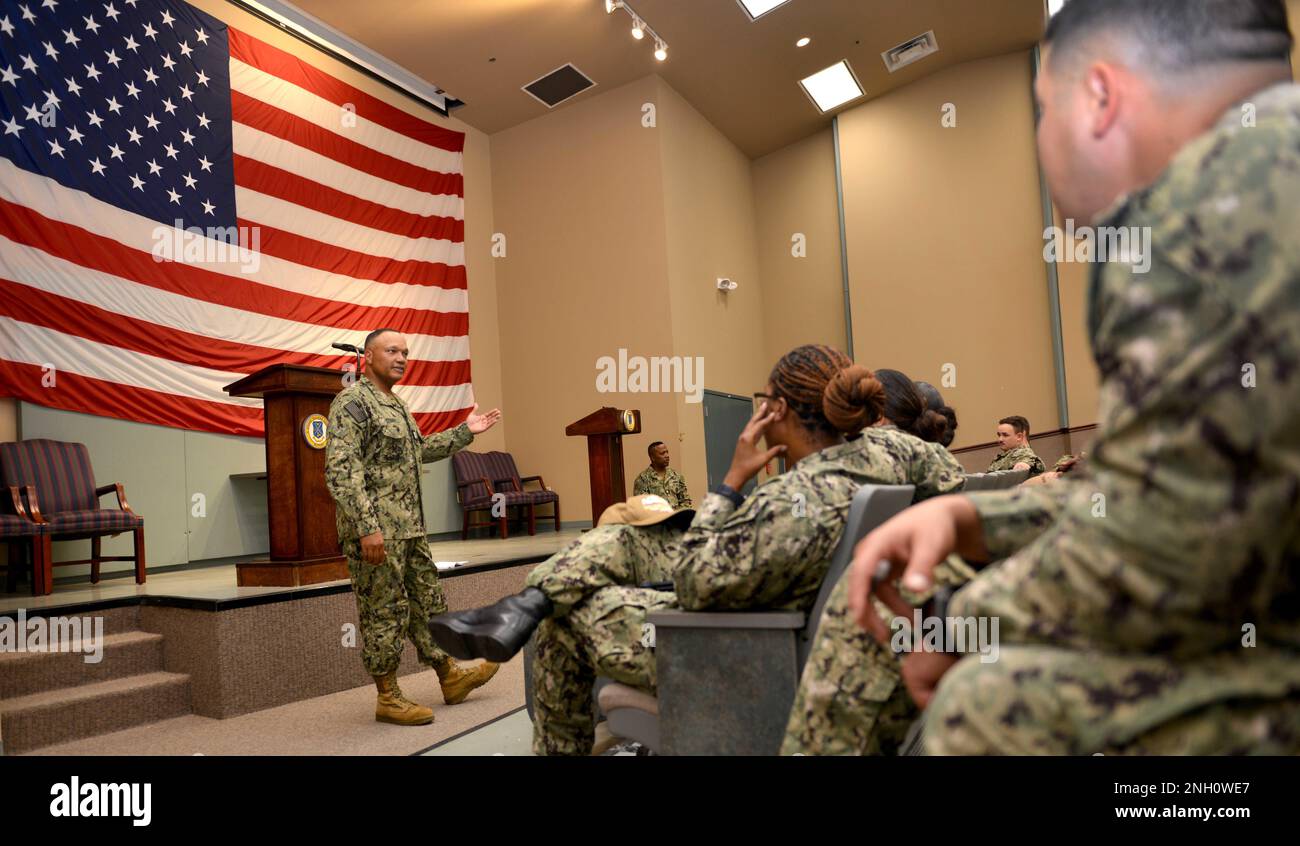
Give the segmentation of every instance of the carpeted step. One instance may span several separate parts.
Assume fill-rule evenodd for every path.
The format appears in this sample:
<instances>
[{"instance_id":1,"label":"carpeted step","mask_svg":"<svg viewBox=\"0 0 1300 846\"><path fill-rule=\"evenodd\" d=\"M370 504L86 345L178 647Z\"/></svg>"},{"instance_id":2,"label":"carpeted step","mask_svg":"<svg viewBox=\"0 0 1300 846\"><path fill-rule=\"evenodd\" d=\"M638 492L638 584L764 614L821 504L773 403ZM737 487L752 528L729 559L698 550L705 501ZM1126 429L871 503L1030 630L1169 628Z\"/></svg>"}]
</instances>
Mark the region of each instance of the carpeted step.
<instances>
[{"instance_id":1,"label":"carpeted step","mask_svg":"<svg viewBox=\"0 0 1300 846\"><path fill-rule=\"evenodd\" d=\"M92 645L88 638L59 645L66 651L52 652L0 652L0 700L163 670L163 635L138 630L115 634L104 635L100 646L98 663L89 663L84 659L97 657L85 651Z\"/></svg>"},{"instance_id":2,"label":"carpeted step","mask_svg":"<svg viewBox=\"0 0 1300 846\"><path fill-rule=\"evenodd\" d=\"M191 713L190 676L159 671L12 698L0 699L0 738L6 754L18 754L49 745L92 736Z\"/></svg>"},{"instance_id":3,"label":"carpeted step","mask_svg":"<svg viewBox=\"0 0 1300 846\"><path fill-rule=\"evenodd\" d=\"M6 610L0 610L0 617L8 618L15 626L21 621L25 626L37 618L45 618L47 626L51 622L66 621L76 618L80 619L79 627L86 632L93 630L97 619L102 620L102 631L105 636L139 629L140 606L136 605L104 609L88 610L76 606L60 607L49 607L34 609L27 607L23 598L19 598L15 601L11 598L10 603L3 606Z\"/></svg>"}]
</instances>

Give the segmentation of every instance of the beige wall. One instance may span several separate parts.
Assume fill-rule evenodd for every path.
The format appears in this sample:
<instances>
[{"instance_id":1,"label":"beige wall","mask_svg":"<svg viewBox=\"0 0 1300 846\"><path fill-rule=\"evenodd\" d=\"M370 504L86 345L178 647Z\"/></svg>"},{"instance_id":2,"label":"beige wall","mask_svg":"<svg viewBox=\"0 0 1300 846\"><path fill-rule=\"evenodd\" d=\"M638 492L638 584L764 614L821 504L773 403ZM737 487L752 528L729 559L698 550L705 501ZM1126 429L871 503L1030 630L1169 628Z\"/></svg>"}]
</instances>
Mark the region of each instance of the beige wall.
<instances>
[{"instance_id":1,"label":"beige wall","mask_svg":"<svg viewBox=\"0 0 1300 846\"><path fill-rule=\"evenodd\" d=\"M528 422L510 430L509 447L523 471L541 473L562 498L566 520L591 519L585 439L564 437L564 426L604 405L642 410L643 433L623 439L628 483L647 464L645 448L654 440L665 440L697 499L705 494L707 482L702 405L684 392L599 393L596 384L597 361L604 356L670 356L703 362L702 387L746 396L761 387L771 363L764 346L763 286L759 271L750 160L660 78L652 75L491 137L496 227L506 236L507 256L497 261L506 414ZM739 289L725 295L715 288L718 276L736 280Z\"/></svg>"},{"instance_id":2,"label":"beige wall","mask_svg":"<svg viewBox=\"0 0 1300 846\"><path fill-rule=\"evenodd\" d=\"M764 290L763 330L767 360L774 363L785 353L801 344L822 343L849 352L845 327L832 130L828 129L755 161L752 166L757 232L757 253ZM803 256L792 253L795 235L803 235Z\"/></svg>"},{"instance_id":3,"label":"beige wall","mask_svg":"<svg viewBox=\"0 0 1300 846\"><path fill-rule=\"evenodd\" d=\"M1057 265L1068 402L1069 423L1071 428L1097 423L1100 388L1100 375L1095 362L1087 329L1087 296L1091 265L1058 261ZM1074 246L1068 243L1064 246L1067 256ZM1057 226L1063 225L1057 214ZM1053 427L1041 426L1044 430Z\"/></svg>"},{"instance_id":4,"label":"beige wall","mask_svg":"<svg viewBox=\"0 0 1300 846\"><path fill-rule=\"evenodd\" d=\"M957 447L989 440L999 417L1022 413L1040 430L1059 427L1043 253L1042 222L1031 103L1029 54L1025 52L972 62L939 73L840 115L841 143L856 360L873 367L893 367L941 386L946 399L960 414ZM941 110L946 102L957 106L957 127L941 127ZM945 364L956 365L956 386L941 385Z\"/></svg>"},{"instance_id":5,"label":"beige wall","mask_svg":"<svg viewBox=\"0 0 1300 846\"><path fill-rule=\"evenodd\" d=\"M1292 64L1293 76L1300 82L1300 0L1287 0L1287 7L1293 35L1297 35L1292 57Z\"/></svg>"},{"instance_id":6,"label":"beige wall","mask_svg":"<svg viewBox=\"0 0 1300 846\"><path fill-rule=\"evenodd\" d=\"M764 348L764 284L760 281L750 160L666 83L656 77L657 120L663 176L668 276L674 354L686 358L703 358L705 388L745 396L762 389L773 362ZM702 404L679 394L676 399L679 448L673 462L685 473L693 498L698 502L708 492ZM726 294L716 288L717 277L731 278L740 287Z\"/></svg>"},{"instance_id":7,"label":"beige wall","mask_svg":"<svg viewBox=\"0 0 1300 846\"><path fill-rule=\"evenodd\" d=\"M506 237L506 256L496 260L505 417L519 421L509 431L508 445L524 475L539 473L561 496L565 520L591 519L585 438L565 437L564 426L605 405L642 410L643 434L623 438L628 476L645 467L645 447L654 440L677 443L677 406L671 394L597 392L597 360L626 348L629 357L674 355L659 128L642 126L642 104L656 101L660 83L650 76L491 136L496 229Z\"/></svg>"},{"instance_id":8,"label":"beige wall","mask_svg":"<svg viewBox=\"0 0 1300 846\"><path fill-rule=\"evenodd\" d=\"M0 441L12 441L17 439L17 429L18 401L13 398L0 398Z\"/></svg>"}]
</instances>

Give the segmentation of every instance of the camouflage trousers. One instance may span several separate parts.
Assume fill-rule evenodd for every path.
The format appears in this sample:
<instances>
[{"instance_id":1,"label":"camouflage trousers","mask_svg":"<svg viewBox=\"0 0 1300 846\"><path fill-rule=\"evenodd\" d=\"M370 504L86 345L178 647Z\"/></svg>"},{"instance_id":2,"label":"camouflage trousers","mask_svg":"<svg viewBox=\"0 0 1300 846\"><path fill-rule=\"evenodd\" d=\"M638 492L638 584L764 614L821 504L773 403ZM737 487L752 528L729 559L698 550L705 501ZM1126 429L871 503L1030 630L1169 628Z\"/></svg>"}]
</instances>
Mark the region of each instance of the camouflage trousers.
<instances>
[{"instance_id":1,"label":"camouflage trousers","mask_svg":"<svg viewBox=\"0 0 1300 846\"><path fill-rule=\"evenodd\" d=\"M899 659L854 622L848 606L848 574L846 570L827 601L796 694L781 751L782 755L896 755L911 724L920 714L901 680ZM935 583L952 587L966 583L975 573L955 555L936 568ZM879 602L877 609L887 621L893 614ZM905 597L919 605L929 597L909 595Z\"/></svg>"},{"instance_id":2,"label":"camouflage trousers","mask_svg":"<svg viewBox=\"0 0 1300 846\"><path fill-rule=\"evenodd\" d=\"M677 607L675 593L635 587L642 582L671 581L682 531L663 525L640 527L610 525L596 528L531 572L526 584L541 589L551 599L555 612L537 628L533 673L534 721L533 751L539 755L587 755L595 739L591 697L597 675L651 692L656 688L653 642L646 624L646 613Z\"/></svg>"},{"instance_id":3,"label":"camouflage trousers","mask_svg":"<svg viewBox=\"0 0 1300 846\"><path fill-rule=\"evenodd\" d=\"M363 643L362 662L371 676L381 676L397 669L406 638L415 645L421 663L439 668L448 661L448 655L435 645L428 628L429 617L447 611L445 599L426 537L384 541L386 560L378 565L367 564L362 558L360 541L355 539L342 542L355 594Z\"/></svg>"},{"instance_id":4,"label":"camouflage trousers","mask_svg":"<svg viewBox=\"0 0 1300 846\"><path fill-rule=\"evenodd\" d=\"M645 621L648 613L677 607L675 594L650 589L614 586L601 589L563 617L549 617L538 627L534 665L534 727L533 752L538 755L590 755L594 739L593 690L597 675L653 693L656 688L656 665L652 639Z\"/></svg>"},{"instance_id":5,"label":"camouflage trousers","mask_svg":"<svg viewBox=\"0 0 1300 846\"><path fill-rule=\"evenodd\" d=\"M1300 655L1261 647L1225 653L1189 662L1144 655L1112 655L1041 646L1002 646L997 662L986 664L969 655L946 673L925 715L924 748L927 754L962 755L1003 754L1104 755L1229 755L1244 754L1293 755L1300 752Z\"/></svg>"},{"instance_id":6,"label":"camouflage trousers","mask_svg":"<svg viewBox=\"0 0 1300 846\"><path fill-rule=\"evenodd\" d=\"M553 603L555 616L565 616L573 608L602 588L613 586L635 586L642 583L670 581L679 557L678 541L685 531L663 524L641 527L612 524L598 527L582 535L573 543L536 567L528 576L525 584L542 590Z\"/></svg>"}]
</instances>

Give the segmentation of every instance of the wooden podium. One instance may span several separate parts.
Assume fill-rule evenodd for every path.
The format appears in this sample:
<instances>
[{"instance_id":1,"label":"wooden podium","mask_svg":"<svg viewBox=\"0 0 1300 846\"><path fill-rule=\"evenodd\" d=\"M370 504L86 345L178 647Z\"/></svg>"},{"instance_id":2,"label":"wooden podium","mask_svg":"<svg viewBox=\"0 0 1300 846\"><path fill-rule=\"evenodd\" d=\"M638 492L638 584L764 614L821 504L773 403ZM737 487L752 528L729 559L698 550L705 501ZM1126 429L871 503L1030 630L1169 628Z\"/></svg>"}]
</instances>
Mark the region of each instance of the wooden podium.
<instances>
[{"instance_id":1,"label":"wooden podium","mask_svg":"<svg viewBox=\"0 0 1300 846\"><path fill-rule=\"evenodd\" d=\"M334 503L324 483L326 422L333 397L343 388L342 371L324 368L279 364L265 368L223 388L232 397L262 397L264 404L264 433L267 469L270 558L236 564L238 586L297 586L349 578L349 573L338 542Z\"/></svg>"},{"instance_id":2,"label":"wooden podium","mask_svg":"<svg viewBox=\"0 0 1300 846\"><path fill-rule=\"evenodd\" d=\"M640 410L620 410L606 406L567 426L565 432L566 436L587 436L593 526L608 506L626 499L626 490L621 435L641 432Z\"/></svg>"}]
</instances>

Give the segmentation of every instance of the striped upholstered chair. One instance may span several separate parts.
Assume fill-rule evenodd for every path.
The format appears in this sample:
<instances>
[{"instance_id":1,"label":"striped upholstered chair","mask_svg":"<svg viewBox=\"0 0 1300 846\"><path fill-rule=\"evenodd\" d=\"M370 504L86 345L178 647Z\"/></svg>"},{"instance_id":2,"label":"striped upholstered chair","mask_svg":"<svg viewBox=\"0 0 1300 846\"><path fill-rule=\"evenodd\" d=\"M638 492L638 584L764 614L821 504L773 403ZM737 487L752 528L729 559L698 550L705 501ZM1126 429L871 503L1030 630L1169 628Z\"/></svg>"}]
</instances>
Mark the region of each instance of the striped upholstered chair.
<instances>
[{"instance_id":1,"label":"striped upholstered chair","mask_svg":"<svg viewBox=\"0 0 1300 846\"><path fill-rule=\"evenodd\" d=\"M495 492L490 476L492 472L488 459L488 454L462 450L451 456L457 487L457 499L462 508L463 514L462 539L466 539L471 525L471 515L476 512L492 510ZM506 517L503 512L500 517L493 517L499 522L502 539L507 536ZM490 524L491 520L486 524L478 523L475 527Z\"/></svg>"},{"instance_id":2,"label":"striped upholstered chair","mask_svg":"<svg viewBox=\"0 0 1300 846\"><path fill-rule=\"evenodd\" d=\"M52 570L56 566L90 563L92 583L98 583L102 561L134 561L136 583L145 583L144 519L131 510L120 482L96 487L88 450L84 444L41 439L0 444L0 481L7 487L25 490L27 515L43 527L44 536L53 541L91 539L91 555L89 559L56 563L49 558L44 574L44 593L52 592ZM101 554L101 539L105 536L115 536L126 532L133 533L134 556L105 556ZM116 492L118 508L100 508L100 498L110 492Z\"/></svg>"},{"instance_id":3,"label":"striped upholstered chair","mask_svg":"<svg viewBox=\"0 0 1300 846\"><path fill-rule=\"evenodd\" d=\"M50 554L50 538L45 524L35 522L28 513L25 502L26 493L17 486L9 485L0 495L0 542L8 547L7 591L11 593L15 591L19 572L26 568L26 559L30 554L32 575L31 582L33 595L41 595L48 592L46 585Z\"/></svg>"},{"instance_id":4,"label":"striped upholstered chair","mask_svg":"<svg viewBox=\"0 0 1300 846\"><path fill-rule=\"evenodd\" d=\"M463 510L462 540L467 538L469 529L497 523L501 539L508 537L509 508L523 508L527 510L529 534L535 534L535 510L538 505L553 504L556 531L560 531L559 504L558 494L546 488L540 476L520 477L514 459L509 453L497 451L482 453L459 451L452 457L457 486L457 498ZM490 513L498 501L503 506L486 521L471 525L471 513L485 511ZM542 490L524 490L524 484L535 481L541 486Z\"/></svg>"},{"instance_id":5,"label":"striped upholstered chair","mask_svg":"<svg viewBox=\"0 0 1300 846\"><path fill-rule=\"evenodd\" d=\"M505 501L508 506L519 506L527 509L529 534L534 536L536 520L535 509L541 505L552 505L554 523L556 532L561 530L558 493L548 488L539 474L521 478L512 454L505 452L487 453L498 463L492 478L498 492L504 492ZM530 482L537 482L541 490L526 490L524 485Z\"/></svg>"}]
</instances>

